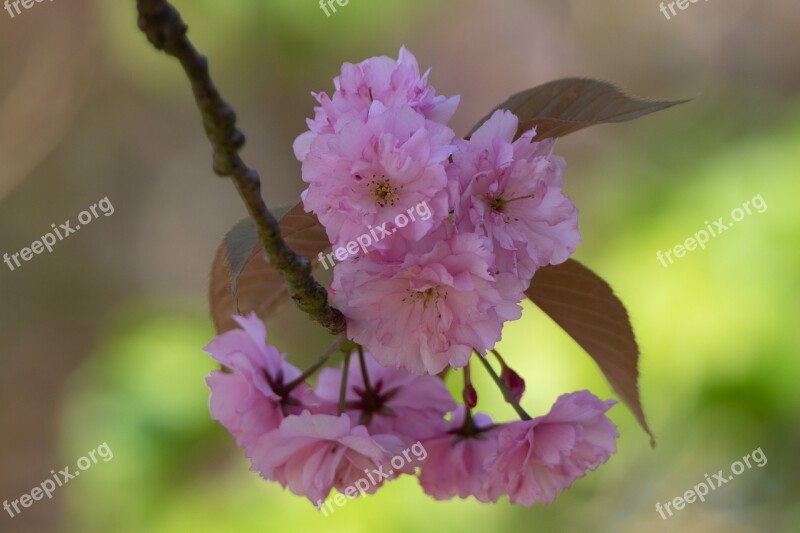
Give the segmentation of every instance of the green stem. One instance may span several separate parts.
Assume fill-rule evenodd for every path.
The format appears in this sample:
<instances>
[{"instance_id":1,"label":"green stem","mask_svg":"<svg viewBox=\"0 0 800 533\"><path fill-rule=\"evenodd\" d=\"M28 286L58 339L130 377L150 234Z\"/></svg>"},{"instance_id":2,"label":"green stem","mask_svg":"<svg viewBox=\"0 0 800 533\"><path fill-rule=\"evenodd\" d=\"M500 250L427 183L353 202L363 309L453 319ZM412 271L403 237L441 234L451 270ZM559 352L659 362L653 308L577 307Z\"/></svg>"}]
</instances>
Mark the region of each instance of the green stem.
<instances>
[{"instance_id":1,"label":"green stem","mask_svg":"<svg viewBox=\"0 0 800 533\"><path fill-rule=\"evenodd\" d=\"M288 394L295 388L309 377L318 371L330 358L336 351L338 351L344 342L345 338L340 338L334 342L324 354L310 367L297 378L288 384L284 386L283 390L284 394Z\"/></svg>"},{"instance_id":2,"label":"green stem","mask_svg":"<svg viewBox=\"0 0 800 533\"><path fill-rule=\"evenodd\" d=\"M501 366L505 367L506 365L505 361L504 360L497 350L493 349L491 351L495 356L498 360L500 362Z\"/></svg>"},{"instance_id":3,"label":"green stem","mask_svg":"<svg viewBox=\"0 0 800 533\"><path fill-rule=\"evenodd\" d=\"M477 357L500 389L506 402L512 406L522 420L531 420L531 418L525 411L514 397L510 390L506 386L487 360L476 351Z\"/></svg>"},{"instance_id":4,"label":"green stem","mask_svg":"<svg viewBox=\"0 0 800 533\"><path fill-rule=\"evenodd\" d=\"M349 367L351 355L351 352L345 353L341 377L340 391L338 409L338 414L340 415L344 413L346 408L346 399L347 385L349 373Z\"/></svg>"},{"instance_id":5,"label":"green stem","mask_svg":"<svg viewBox=\"0 0 800 533\"><path fill-rule=\"evenodd\" d=\"M369 398L374 398L375 396L374 392L371 385L368 374L367 369L364 353L363 346L359 345L358 350L360 364L362 376L365 388Z\"/></svg>"}]
</instances>

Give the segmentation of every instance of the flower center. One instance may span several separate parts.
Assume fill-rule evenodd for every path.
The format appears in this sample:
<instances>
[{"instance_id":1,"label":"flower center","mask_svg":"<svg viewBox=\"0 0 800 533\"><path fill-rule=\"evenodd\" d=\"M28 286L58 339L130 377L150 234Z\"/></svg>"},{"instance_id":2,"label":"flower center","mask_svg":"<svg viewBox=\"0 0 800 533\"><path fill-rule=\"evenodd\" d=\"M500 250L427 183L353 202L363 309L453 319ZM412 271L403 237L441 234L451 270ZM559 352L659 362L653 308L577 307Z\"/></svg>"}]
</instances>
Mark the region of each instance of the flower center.
<instances>
[{"instance_id":1,"label":"flower center","mask_svg":"<svg viewBox=\"0 0 800 533\"><path fill-rule=\"evenodd\" d=\"M447 297L447 292L440 291L439 286L433 287L420 291L408 289L409 296L401 300L405 302L409 299L413 302L421 302L424 308L427 309L432 302L434 305L438 303L440 297Z\"/></svg>"},{"instance_id":2,"label":"flower center","mask_svg":"<svg viewBox=\"0 0 800 533\"><path fill-rule=\"evenodd\" d=\"M383 207L388 204L393 206L398 196L398 189L392 185L390 181L383 175L378 178L373 175L373 180L369 183L370 193L379 206Z\"/></svg>"},{"instance_id":3,"label":"flower center","mask_svg":"<svg viewBox=\"0 0 800 533\"><path fill-rule=\"evenodd\" d=\"M494 197L488 197L487 202L490 208L494 211L498 212L502 212L506 204L516 201L520 200L529 199L535 198L535 194L528 195L517 197L509 199L505 199L500 196Z\"/></svg>"},{"instance_id":4,"label":"flower center","mask_svg":"<svg viewBox=\"0 0 800 533\"><path fill-rule=\"evenodd\" d=\"M359 423L368 426L375 414L390 417L396 416L396 413L386 404L399 392L399 388L394 388L383 391L383 381L378 379L371 391L356 386L352 388L361 399L347 402L347 408L361 411Z\"/></svg>"},{"instance_id":5,"label":"flower center","mask_svg":"<svg viewBox=\"0 0 800 533\"><path fill-rule=\"evenodd\" d=\"M489 204L490 208L494 211L498 212L502 212L503 206L504 206L504 202L502 198L498 197L496 198L490 199Z\"/></svg>"}]
</instances>

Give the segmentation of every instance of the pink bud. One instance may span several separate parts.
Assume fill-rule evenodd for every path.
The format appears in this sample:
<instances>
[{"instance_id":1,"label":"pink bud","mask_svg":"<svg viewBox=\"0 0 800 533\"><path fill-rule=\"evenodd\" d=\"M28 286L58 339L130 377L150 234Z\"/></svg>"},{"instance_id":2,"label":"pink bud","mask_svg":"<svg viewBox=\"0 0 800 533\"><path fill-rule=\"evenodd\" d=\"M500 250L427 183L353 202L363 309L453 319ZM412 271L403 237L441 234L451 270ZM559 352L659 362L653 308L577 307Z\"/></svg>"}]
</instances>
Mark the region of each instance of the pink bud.
<instances>
[{"instance_id":1,"label":"pink bud","mask_svg":"<svg viewBox=\"0 0 800 533\"><path fill-rule=\"evenodd\" d=\"M523 378L512 369L504 364L503 366L501 376L502 381L510 391L515 400L519 401L521 398L525 390L525 382Z\"/></svg>"},{"instance_id":2,"label":"pink bud","mask_svg":"<svg viewBox=\"0 0 800 533\"><path fill-rule=\"evenodd\" d=\"M478 401L478 395L476 390L472 384L469 384L463 389L462 396L464 403L468 409L472 409L477 405Z\"/></svg>"}]
</instances>

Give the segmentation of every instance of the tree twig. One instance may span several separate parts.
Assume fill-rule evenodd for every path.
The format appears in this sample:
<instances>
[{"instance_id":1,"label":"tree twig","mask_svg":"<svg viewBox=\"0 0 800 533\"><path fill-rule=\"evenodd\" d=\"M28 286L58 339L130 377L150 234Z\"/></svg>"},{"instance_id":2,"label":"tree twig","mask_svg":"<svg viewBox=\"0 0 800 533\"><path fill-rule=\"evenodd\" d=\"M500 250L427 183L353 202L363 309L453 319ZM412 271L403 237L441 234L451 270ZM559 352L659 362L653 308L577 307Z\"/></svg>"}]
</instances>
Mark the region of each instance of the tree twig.
<instances>
[{"instance_id":1,"label":"tree twig","mask_svg":"<svg viewBox=\"0 0 800 533\"><path fill-rule=\"evenodd\" d=\"M137 0L138 24L154 47L179 60L191 84L195 99L202 116L204 127L214 152L214 170L219 176L231 177L255 224L266 254L272 266L282 273L288 285L290 294L301 309L335 335L345 330L345 320L341 313L329 305L326 290L314 279L310 261L292 250L281 237L279 224L267 207L261 195L261 181L258 173L246 165L239 153L245 142L245 137L236 125L236 115L233 109L220 95L210 76L207 58L199 53L186 35L188 29L177 10L166 0Z\"/></svg>"}]
</instances>

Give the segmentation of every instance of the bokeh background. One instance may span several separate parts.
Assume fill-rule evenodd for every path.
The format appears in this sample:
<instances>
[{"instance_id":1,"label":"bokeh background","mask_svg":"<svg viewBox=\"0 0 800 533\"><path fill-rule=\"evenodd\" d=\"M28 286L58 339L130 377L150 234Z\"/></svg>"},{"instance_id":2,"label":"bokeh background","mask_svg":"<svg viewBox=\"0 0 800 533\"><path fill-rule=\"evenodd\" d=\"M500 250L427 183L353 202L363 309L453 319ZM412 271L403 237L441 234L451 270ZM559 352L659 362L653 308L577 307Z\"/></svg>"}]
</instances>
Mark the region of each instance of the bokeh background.
<instances>
[{"instance_id":1,"label":"bokeh background","mask_svg":"<svg viewBox=\"0 0 800 533\"><path fill-rule=\"evenodd\" d=\"M0 532L416 531L780 532L800 532L800 251L800 57L796 52L800 4L793 0L700 2L666 21L654 0L354 0L327 18L315 0L177 0L197 47L209 56L217 84L236 108L249 141L244 155L264 176L264 194L273 208L294 203L303 187L290 145L312 112L311 90L328 90L341 62L395 54L403 43L416 54L440 93L463 96L452 126L460 135L509 93L574 74L614 81L640 97L694 99L691 103L627 124L594 127L559 141L557 151L568 159L567 190L579 207L584 240L575 257L608 280L628 307L640 343L643 402L658 443L655 450L622 404L610 412L621 431L618 454L546 508L430 500L410 477L390 483L373 498L354 500L326 519L306 501L256 477L231 439L209 416L204 378L215 365L201 349L213 335L205 298L211 259L222 237L245 214L231 184L212 175L208 148L185 78L175 62L152 49L136 27L134 0L60 0L38 3L13 19L0 10L0 254L17 251L105 196L115 205L114 216L101 218L12 273L0 263L0 499L12 500L105 441L115 454L13 519L0 512ZM589 357L540 311L530 306L520 321L507 326L500 350L527 379L526 409L542 414L560 393L587 388L603 398L614 395ZM664 522L655 509L760 446L769 464L754 468ZM666 269L655 257L760 193L768 206ZM319 330L311 323L273 329L275 343L299 362L317 356L303 342ZM500 419L514 416L487 381L479 378L482 405Z\"/></svg>"}]
</instances>

